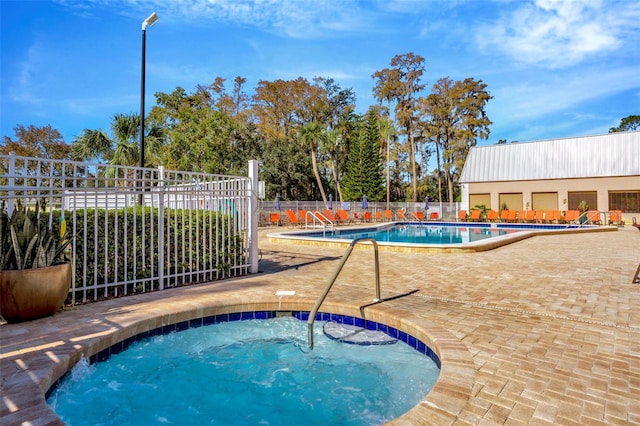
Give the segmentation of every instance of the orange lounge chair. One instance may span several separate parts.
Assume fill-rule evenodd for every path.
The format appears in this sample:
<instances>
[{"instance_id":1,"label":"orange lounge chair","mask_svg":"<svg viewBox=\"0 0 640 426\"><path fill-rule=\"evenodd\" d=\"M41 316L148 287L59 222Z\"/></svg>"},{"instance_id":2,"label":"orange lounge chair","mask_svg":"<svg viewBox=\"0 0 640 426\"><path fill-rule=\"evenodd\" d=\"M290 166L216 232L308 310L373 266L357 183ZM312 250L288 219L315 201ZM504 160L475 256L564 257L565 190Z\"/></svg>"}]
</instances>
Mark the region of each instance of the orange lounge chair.
<instances>
[{"instance_id":1,"label":"orange lounge chair","mask_svg":"<svg viewBox=\"0 0 640 426\"><path fill-rule=\"evenodd\" d=\"M487 220L490 221L498 221L498 212L493 210L489 210L487 213Z\"/></svg>"},{"instance_id":2,"label":"orange lounge chair","mask_svg":"<svg viewBox=\"0 0 640 426\"><path fill-rule=\"evenodd\" d=\"M466 221L467 219L468 214L467 211L463 210L460 210L458 213L458 221Z\"/></svg>"},{"instance_id":3,"label":"orange lounge chair","mask_svg":"<svg viewBox=\"0 0 640 426\"><path fill-rule=\"evenodd\" d=\"M500 213L500 220L503 222L507 222L508 218L509 210L502 210Z\"/></svg>"},{"instance_id":4,"label":"orange lounge chair","mask_svg":"<svg viewBox=\"0 0 640 426\"><path fill-rule=\"evenodd\" d=\"M407 220L407 218L404 211L402 210L398 210L397 213L398 218L401 220Z\"/></svg>"},{"instance_id":5,"label":"orange lounge chair","mask_svg":"<svg viewBox=\"0 0 640 426\"><path fill-rule=\"evenodd\" d=\"M282 223L281 215L278 213L271 213L270 216L270 222L271 224L276 226L280 226Z\"/></svg>"},{"instance_id":6,"label":"orange lounge chair","mask_svg":"<svg viewBox=\"0 0 640 426\"><path fill-rule=\"evenodd\" d=\"M624 225L624 223L622 219L622 211L618 210L614 210L616 211L611 211L609 215L609 222L608 220L609 225L616 225L620 226Z\"/></svg>"},{"instance_id":7,"label":"orange lounge chair","mask_svg":"<svg viewBox=\"0 0 640 426\"><path fill-rule=\"evenodd\" d=\"M524 221L531 223L535 222L535 211L533 210L527 210L524 217Z\"/></svg>"},{"instance_id":8,"label":"orange lounge chair","mask_svg":"<svg viewBox=\"0 0 640 426\"><path fill-rule=\"evenodd\" d=\"M562 216L560 212L557 210L546 210L545 213L545 217L544 222L547 223L558 223L562 220Z\"/></svg>"},{"instance_id":9,"label":"orange lounge chair","mask_svg":"<svg viewBox=\"0 0 640 426\"><path fill-rule=\"evenodd\" d=\"M336 215L336 217L340 223L348 223L350 220L347 211L343 210L337 210Z\"/></svg>"},{"instance_id":10,"label":"orange lounge chair","mask_svg":"<svg viewBox=\"0 0 640 426\"><path fill-rule=\"evenodd\" d=\"M287 216L288 222L291 226L300 226L301 224L300 220L297 217L294 211L289 209L288 208L285 212Z\"/></svg>"},{"instance_id":11,"label":"orange lounge chair","mask_svg":"<svg viewBox=\"0 0 640 426\"><path fill-rule=\"evenodd\" d=\"M331 210L327 209L322 212L322 214L329 220L335 224L339 221L332 212Z\"/></svg>"},{"instance_id":12,"label":"orange lounge chair","mask_svg":"<svg viewBox=\"0 0 640 426\"><path fill-rule=\"evenodd\" d=\"M384 212L380 211L377 211L375 217L375 221L378 222L382 220L382 213Z\"/></svg>"},{"instance_id":13,"label":"orange lounge chair","mask_svg":"<svg viewBox=\"0 0 640 426\"><path fill-rule=\"evenodd\" d=\"M602 224L601 213L597 210L589 210L587 213L587 222L591 224Z\"/></svg>"},{"instance_id":14,"label":"orange lounge chair","mask_svg":"<svg viewBox=\"0 0 640 426\"><path fill-rule=\"evenodd\" d=\"M430 220L434 220L434 221L439 219L439 215L438 212L432 212L430 215Z\"/></svg>"},{"instance_id":15,"label":"orange lounge chair","mask_svg":"<svg viewBox=\"0 0 640 426\"><path fill-rule=\"evenodd\" d=\"M536 210L535 213L535 221L539 223L543 223L544 221L544 211L540 210Z\"/></svg>"},{"instance_id":16,"label":"orange lounge chair","mask_svg":"<svg viewBox=\"0 0 640 426\"><path fill-rule=\"evenodd\" d=\"M425 220L425 216L423 212L419 211L415 212L413 212L411 213L414 218L419 221L421 221Z\"/></svg>"},{"instance_id":17,"label":"orange lounge chair","mask_svg":"<svg viewBox=\"0 0 640 426\"><path fill-rule=\"evenodd\" d=\"M517 213L517 221L522 223L526 221L526 211L524 210L519 210Z\"/></svg>"},{"instance_id":18,"label":"orange lounge chair","mask_svg":"<svg viewBox=\"0 0 640 426\"><path fill-rule=\"evenodd\" d=\"M307 210L299 210L298 212L298 216L301 223L306 223L307 221Z\"/></svg>"},{"instance_id":19,"label":"orange lounge chair","mask_svg":"<svg viewBox=\"0 0 640 426\"><path fill-rule=\"evenodd\" d=\"M362 216L364 222L372 222L372 217L373 217L371 212L367 211L363 213Z\"/></svg>"},{"instance_id":20,"label":"orange lounge chair","mask_svg":"<svg viewBox=\"0 0 640 426\"><path fill-rule=\"evenodd\" d=\"M510 222L515 222L516 220L516 214L517 214L516 210L509 210L508 212L507 221Z\"/></svg>"},{"instance_id":21,"label":"orange lounge chair","mask_svg":"<svg viewBox=\"0 0 640 426\"><path fill-rule=\"evenodd\" d=\"M385 219L388 221L392 221L393 219L393 215L391 210L386 210L384 211Z\"/></svg>"},{"instance_id":22,"label":"orange lounge chair","mask_svg":"<svg viewBox=\"0 0 640 426\"><path fill-rule=\"evenodd\" d=\"M312 213L314 214L316 218L315 220L316 220L323 224L329 224L329 222L331 222L335 225L335 221L331 219L331 218L327 216L326 211L322 211L316 210ZM333 217L333 214L330 215Z\"/></svg>"},{"instance_id":23,"label":"orange lounge chair","mask_svg":"<svg viewBox=\"0 0 640 426\"><path fill-rule=\"evenodd\" d=\"M570 223L576 222L580 216L580 212L577 210L566 210L564 218L565 222Z\"/></svg>"},{"instance_id":24,"label":"orange lounge chair","mask_svg":"<svg viewBox=\"0 0 640 426\"><path fill-rule=\"evenodd\" d=\"M481 210L472 210L470 214L470 220L473 221L480 221L481 219Z\"/></svg>"}]
</instances>

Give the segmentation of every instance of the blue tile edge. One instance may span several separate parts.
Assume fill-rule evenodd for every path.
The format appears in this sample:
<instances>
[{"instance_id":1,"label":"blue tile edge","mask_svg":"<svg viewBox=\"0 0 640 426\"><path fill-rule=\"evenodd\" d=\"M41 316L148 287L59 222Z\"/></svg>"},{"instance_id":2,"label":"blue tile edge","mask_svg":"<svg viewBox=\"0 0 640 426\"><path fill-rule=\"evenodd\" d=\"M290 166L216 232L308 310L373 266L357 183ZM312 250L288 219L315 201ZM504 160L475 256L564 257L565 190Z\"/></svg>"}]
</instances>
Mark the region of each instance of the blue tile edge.
<instances>
[{"instance_id":1,"label":"blue tile edge","mask_svg":"<svg viewBox=\"0 0 640 426\"><path fill-rule=\"evenodd\" d=\"M132 343L152 337L204 326L233 321L257 319L258 320L270 319L283 316L283 312L290 313L292 317L302 321L307 321L309 317L309 311L249 311L243 312L214 315L190 320L164 326L143 332L119 342L93 355L89 359L90 364L107 360L112 355L126 350ZM318 312L315 320L322 321L332 321L352 325L382 332L405 343L422 354L430 358L440 370L441 366L441 360L430 347L413 336L389 326L362 318L330 313ZM48 389L45 395L46 399L56 389L59 383L67 375L65 374Z\"/></svg>"},{"instance_id":2,"label":"blue tile edge","mask_svg":"<svg viewBox=\"0 0 640 426\"><path fill-rule=\"evenodd\" d=\"M255 319L259 320L270 319L282 316L282 312L276 311L248 311L203 317L164 326L138 334L115 344L88 358L91 364L107 360L112 354L116 354L126 350L132 343L152 337L182 331L188 329L232 321L249 320ZM337 314L320 312L316 316L317 321L330 321L352 325L382 332L405 343L419 352L429 357L441 369L440 359L430 347L413 336L382 323L366 320L361 318ZM292 311L291 316L302 321L307 321L309 317L309 311Z\"/></svg>"}]
</instances>

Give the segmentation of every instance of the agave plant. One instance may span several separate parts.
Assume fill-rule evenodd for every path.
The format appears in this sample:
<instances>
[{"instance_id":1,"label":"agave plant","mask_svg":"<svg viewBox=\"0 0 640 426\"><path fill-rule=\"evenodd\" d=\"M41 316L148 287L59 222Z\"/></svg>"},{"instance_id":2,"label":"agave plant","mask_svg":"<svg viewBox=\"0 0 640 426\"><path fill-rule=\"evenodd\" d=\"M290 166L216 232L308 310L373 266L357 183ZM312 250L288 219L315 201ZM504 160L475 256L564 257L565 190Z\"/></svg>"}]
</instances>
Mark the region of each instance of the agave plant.
<instances>
[{"instance_id":1,"label":"agave plant","mask_svg":"<svg viewBox=\"0 0 640 426\"><path fill-rule=\"evenodd\" d=\"M41 220L38 206L36 215L24 207L17 207L10 217L5 209L0 209L0 270L16 270L31 269L51 266L67 262L65 255L65 250L70 242L66 231L60 237L47 225L45 220Z\"/></svg>"}]
</instances>

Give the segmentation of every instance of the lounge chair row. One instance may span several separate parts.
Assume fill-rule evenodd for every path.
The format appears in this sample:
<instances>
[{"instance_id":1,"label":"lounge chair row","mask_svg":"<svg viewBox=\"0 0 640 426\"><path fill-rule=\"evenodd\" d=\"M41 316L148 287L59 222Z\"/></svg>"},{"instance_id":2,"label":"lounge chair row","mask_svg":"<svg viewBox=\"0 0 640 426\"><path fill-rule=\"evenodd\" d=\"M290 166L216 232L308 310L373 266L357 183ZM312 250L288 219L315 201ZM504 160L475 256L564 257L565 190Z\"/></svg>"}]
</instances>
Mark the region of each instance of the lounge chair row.
<instances>
[{"instance_id":1,"label":"lounge chair row","mask_svg":"<svg viewBox=\"0 0 640 426\"><path fill-rule=\"evenodd\" d=\"M503 210L499 212L492 210L487 211L483 218L482 211L476 209L468 213L462 210L458 214L458 221L481 221L500 222L523 223L575 223L604 224L601 212L597 210L590 210L581 214L579 210L568 210L563 212L558 210ZM618 210L609 212L608 224L615 225L623 225L622 212ZM583 218L581 222L581 215Z\"/></svg>"},{"instance_id":2,"label":"lounge chair row","mask_svg":"<svg viewBox=\"0 0 640 426\"><path fill-rule=\"evenodd\" d=\"M283 214L275 212L269 214L269 224L274 225L303 226L307 223L316 220L323 222L329 222L336 225L358 223L367 223L398 220L415 220L422 221L427 220L427 216L422 212L417 212L407 213L403 210L399 210L394 214L391 210L377 211L375 214L369 211L359 212L352 212L351 217L346 210L337 210L335 215L331 210L327 209L321 212L317 210L313 211L299 210L297 213L288 208ZM429 216L429 220L439 220L438 212L432 212Z\"/></svg>"}]
</instances>

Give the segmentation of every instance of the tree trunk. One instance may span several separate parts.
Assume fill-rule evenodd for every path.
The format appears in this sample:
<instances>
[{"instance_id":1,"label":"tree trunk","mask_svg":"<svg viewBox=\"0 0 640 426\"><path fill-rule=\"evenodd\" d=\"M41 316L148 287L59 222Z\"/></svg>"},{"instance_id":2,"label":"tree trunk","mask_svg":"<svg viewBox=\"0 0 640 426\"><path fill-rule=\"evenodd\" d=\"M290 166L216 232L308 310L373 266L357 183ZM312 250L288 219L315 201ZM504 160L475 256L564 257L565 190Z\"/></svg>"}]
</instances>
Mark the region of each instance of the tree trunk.
<instances>
[{"instance_id":1,"label":"tree trunk","mask_svg":"<svg viewBox=\"0 0 640 426\"><path fill-rule=\"evenodd\" d=\"M327 205L327 199L319 173L317 162L316 154L316 148L314 143L312 146L311 152L311 156L314 174L316 178L317 182L324 204Z\"/></svg>"},{"instance_id":2,"label":"tree trunk","mask_svg":"<svg viewBox=\"0 0 640 426\"><path fill-rule=\"evenodd\" d=\"M442 170L440 154L440 148L439 137L436 137L435 145L436 145L437 168L437 173L438 195L438 201L442 203L442 190L441 175Z\"/></svg>"},{"instance_id":3,"label":"tree trunk","mask_svg":"<svg viewBox=\"0 0 640 426\"><path fill-rule=\"evenodd\" d=\"M387 185L386 192L386 207L388 211L390 208L390 138L387 138L386 155L386 166L387 170L386 171L386 187Z\"/></svg>"},{"instance_id":4,"label":"tree trunk","mask_svg":"<svg viewBox=\"0 0 640 426\"><path fill-rule=\"evenodd\" d=\"M332 161L332 172L335 184L336 184L336 190L338 194L338 199L341 203L343 200L340 184L338 177L337 169L337 165L335 161Z\"/></svg>"},{"instance_id":5,"label":"tree trunk","mask_svg":"<svg viewBox=\"0 0 640 426\"><path fill-rule=\"evenodd\" d=\"M448 171L447 174L447 182L448 202L452 202L453 200L453 180L450 171Z\"/></svg>"},{"instance_id":6,"label":"tree trunk","mask_svg":"<svg viewBox=\"0 0 640 426\"><path fill-rule=\"evenodd\" d=\"M408 127L409 132L410 152L410 159L412 170L412 179L413 183L412 185L413 189L412 200L414 203L417 202L417 171L415 153L415 148L413 131L413 127L410 123Z\"/></svg>"}]
</instances>

